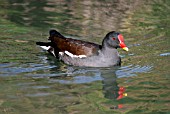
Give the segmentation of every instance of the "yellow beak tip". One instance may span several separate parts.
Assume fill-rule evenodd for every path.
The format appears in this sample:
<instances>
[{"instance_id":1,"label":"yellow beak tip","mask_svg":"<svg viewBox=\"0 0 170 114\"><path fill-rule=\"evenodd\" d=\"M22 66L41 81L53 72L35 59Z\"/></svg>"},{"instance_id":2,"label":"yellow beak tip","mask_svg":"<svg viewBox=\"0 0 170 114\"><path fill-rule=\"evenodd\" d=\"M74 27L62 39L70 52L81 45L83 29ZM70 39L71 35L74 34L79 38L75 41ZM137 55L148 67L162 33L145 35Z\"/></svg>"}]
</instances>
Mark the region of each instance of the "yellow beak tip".
<instances>
[{"instance_id":1,"label":"yellow beak tip","mask_svg":"<svg viewBox=\"0 0 170 114\"><path fill-rule=\"evenodd\" d=\"M127 93L122 94L125 96L127 96Z\"/></svg>"},{"instance_id":2,"label":"yellow beak tip","mask_svg":"<svg viewBox=\"0 0 170 114\"><path fill-rule=\"evenodd\" d=\"M123 50L128 51L130 50L126 47L124 47Z\"/></svg>"}]
</instances>

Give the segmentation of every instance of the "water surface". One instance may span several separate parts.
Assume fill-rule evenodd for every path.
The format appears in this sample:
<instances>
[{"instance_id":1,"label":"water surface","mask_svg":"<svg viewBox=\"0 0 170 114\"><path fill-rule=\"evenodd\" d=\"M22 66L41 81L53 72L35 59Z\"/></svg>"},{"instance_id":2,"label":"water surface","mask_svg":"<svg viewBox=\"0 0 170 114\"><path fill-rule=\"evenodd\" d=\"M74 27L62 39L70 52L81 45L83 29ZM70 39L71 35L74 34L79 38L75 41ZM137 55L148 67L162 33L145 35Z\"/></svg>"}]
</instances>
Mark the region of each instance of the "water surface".
<instances>
[{"instance_id":1,"label":"water surface","mask_svg":"<svg viewBox=\"0 0 170 114\"><path fill-rule=\"evenodd\" d=\"M170 61L169 38L170 34L169 27L169 8L170 2L166 0L162 2L158 0L150 1L128 1L114 0L110 1L106 0L102 1L95 0L93 2L89 0L78 1L50 0L37 1L35 0L30 1L20 0L0 0L0 29L1 33L0 40L0 81L1 85L0 90L0 113L7 114L48 114L89 114L93 113L100 114L118 113L137 114L149 113L150 114L170 113L169 106L170 106L169 87L170 87L169 80L169 59ZM37 41L47 41L48 31L53 28L56 29L66 36L78 39L100 43L107 32L114 30L121 32L125 38L125 42L130 49L128 53L118 49L123 62L121 67L101 68L92 68L68 66L52 57L46 52L41 50L35 43Z\"/></svg>"}]
</instances>

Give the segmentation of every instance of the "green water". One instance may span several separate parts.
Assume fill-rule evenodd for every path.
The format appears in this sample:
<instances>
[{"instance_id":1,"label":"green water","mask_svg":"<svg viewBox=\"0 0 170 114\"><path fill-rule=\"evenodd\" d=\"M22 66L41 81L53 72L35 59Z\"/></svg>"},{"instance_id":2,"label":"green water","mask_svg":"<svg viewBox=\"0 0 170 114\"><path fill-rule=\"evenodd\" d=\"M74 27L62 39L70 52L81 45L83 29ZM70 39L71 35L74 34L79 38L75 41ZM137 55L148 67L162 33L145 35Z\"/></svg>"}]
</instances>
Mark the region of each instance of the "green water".
<instances>
[{"instance_id":1,"label":"green water","mask_svg":"<svg viewBox=\"0 0 170 114\"><path fill-rule=\"evenodd\" d=\"M128 0L120 1L122 0L96 0L92 1L88 0L79 1L59 0L47 0L39 1L33 0L29 1L25 0L0 0L0 86L0 114L76 114L117 114L121 113L132 114L166 114L170 113L170 82L170 73L169 69L170 65L170 37L170 0L154 0L150 1ZM47 41L48 35L48 31L53 28L56 29L66 36L79 39L100 43L107 32L114 30L121 32L125 38L125 42L129 48L129 53L125 52L120 49L119 50L123 62L121 67L111 68L83 68L68 66L57 60L35 45L35 41ZM120 89L122 88L126 89L121 93Z\"/></svg>"}]
</instances>

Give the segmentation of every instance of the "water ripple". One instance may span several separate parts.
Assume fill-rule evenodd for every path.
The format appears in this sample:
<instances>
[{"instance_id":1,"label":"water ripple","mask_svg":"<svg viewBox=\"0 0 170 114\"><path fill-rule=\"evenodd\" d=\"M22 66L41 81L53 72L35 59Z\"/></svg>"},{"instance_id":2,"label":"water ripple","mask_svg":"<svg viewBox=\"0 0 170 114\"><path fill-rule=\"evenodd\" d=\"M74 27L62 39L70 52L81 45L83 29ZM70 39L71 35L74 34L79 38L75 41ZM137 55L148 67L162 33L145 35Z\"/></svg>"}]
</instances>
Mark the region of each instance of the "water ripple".
<instances>
[{"instance_id":1,"label":"water ripple","mask_svg":"<svg viewBox=\"0 0 170 114\"><path fill-rule=\"evenodd\" d=\"M168 53L163 53L159 55L161 56L170 56L170 52L166 52Z\"/></svg>"},{"instance_id":2,"label":"water ripple","mask_svg":"<svg viewBox=\"0 0 170 114\"><path fill-rule=\"evenodd\" d=\"M72 67L68 66L63 68L61 67L56 67L55 65L41 64L35 64L31 63L33 64L25 64L18 66L15 64L0 64L0 75L1 77L10 76L16 76L20 74L21 74L24 76L32 78L49 78L49 83L57 83L55 82L64 83L84 83L88 83L100 80L102 80L102 76L104 75L108 76L107 75L115 76L119 78L126 77L137 76L139 72L140 73L147 73L151 71L153 67L154 66L146 65L147 66L133 65L123 66L117 69L112 68L106 69L108 68L86 68ZM67 77L70 76L71 78L71 80L67 78L60 78L63 77Z\"/></svg>"},{"instance_id":3,"label":"water ripple","mask_svg":"<svg viewBox=\"0 0 170 114\"><path fill-rule=\"evenodd\" d=\"M22 73L27 73L36 71L40 70L44 70L49 69L56 67L57 66L52 66L41 64L34 64L30 63L32 64L24 64L19 66L16 64L0 64L0 76L14 76L18 75Z\"/></svg>"},{"instance_id":4,"label":"water ripple","mask_svg":"<svg viewBox=\"0 0 170 114\"><path fill-rule=\"evenodd\" d=\"M125 77L137 76L137 73L146 73L152 70L153 66L148 66L150 65L145 66L135 65L137 66L130 65L128 66L124 66L120 68L120 69L116 71L116 74L118 78Z\"/></svg>"}]
</instances>

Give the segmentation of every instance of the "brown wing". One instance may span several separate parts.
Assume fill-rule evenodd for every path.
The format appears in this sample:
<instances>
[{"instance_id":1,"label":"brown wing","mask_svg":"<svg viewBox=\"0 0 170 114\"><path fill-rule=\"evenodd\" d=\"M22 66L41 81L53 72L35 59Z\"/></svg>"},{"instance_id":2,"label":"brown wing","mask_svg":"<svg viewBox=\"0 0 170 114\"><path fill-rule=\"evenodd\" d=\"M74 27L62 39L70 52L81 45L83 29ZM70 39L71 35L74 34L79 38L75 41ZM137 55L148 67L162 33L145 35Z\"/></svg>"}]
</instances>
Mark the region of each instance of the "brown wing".
<instances>
[{"instance_id":1,"label":"brown wing","mask_svg":"<svg viewBox=\"0 0 170 114\"><path fill-rule=\"evenodd\" d=\"M83 55L90 56L96 54L100 48L100 45L93 43L85 41L83 41L75 39L67 38L62 38L54 36L52 40L50 40L54 43L54 47L59 49L57 50L60 51L68 51L75 55Z\"/></svg>"}]
</instances>

